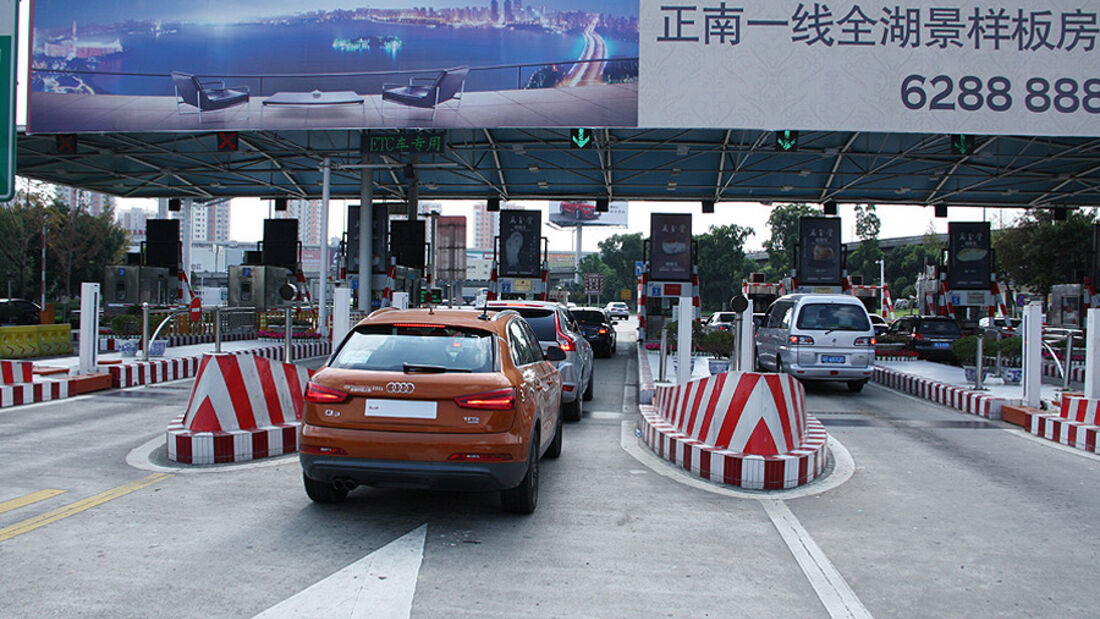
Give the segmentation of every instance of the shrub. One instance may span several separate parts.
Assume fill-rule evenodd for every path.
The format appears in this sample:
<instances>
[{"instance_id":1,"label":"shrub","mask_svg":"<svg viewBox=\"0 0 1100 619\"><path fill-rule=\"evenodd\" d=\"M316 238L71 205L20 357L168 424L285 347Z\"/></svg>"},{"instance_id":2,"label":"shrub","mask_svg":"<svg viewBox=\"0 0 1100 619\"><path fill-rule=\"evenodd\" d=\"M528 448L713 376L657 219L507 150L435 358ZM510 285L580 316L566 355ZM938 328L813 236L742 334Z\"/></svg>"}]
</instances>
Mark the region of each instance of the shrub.
<instances>
[{"instance_id":1,"label":"shrub","mask_svg":"<svg viewBox=\"0 0 1100 619\"><path fill-rule=\"evenodd\" d=\"M141 325L141 321L140 317L128 314L122 314L111 317L110 324L111 331L116 335L136 335L140 333Z\"/></svg>"},{"instance_id":2,"label":"shrub","mask_svg":"<svg viewBox=\"0 0 1100 619\"><path fill-rule=\"evenodd\" d=\"M732 353L734 342L734 336L732 332L720 330L717 330L710 333L707 333L702 336L699 346L704 352L711 354L714 358L724 357Z\"/></svg>"},{"instance_id":3,"label":"shrub","mask_svg":"<svg viewBox=\"0 0 1100 619\"><path fill-rule=\"evenodd\" d=\"M956 339L951 345L951 351L963 364L970 365L975 364L977 352L977 344L978 340L977 336L971 335ZM983 343L983 355L988 356L996 353L998 345L995 339L991 337L987 337Z\"/></svg>"}]
</instances>

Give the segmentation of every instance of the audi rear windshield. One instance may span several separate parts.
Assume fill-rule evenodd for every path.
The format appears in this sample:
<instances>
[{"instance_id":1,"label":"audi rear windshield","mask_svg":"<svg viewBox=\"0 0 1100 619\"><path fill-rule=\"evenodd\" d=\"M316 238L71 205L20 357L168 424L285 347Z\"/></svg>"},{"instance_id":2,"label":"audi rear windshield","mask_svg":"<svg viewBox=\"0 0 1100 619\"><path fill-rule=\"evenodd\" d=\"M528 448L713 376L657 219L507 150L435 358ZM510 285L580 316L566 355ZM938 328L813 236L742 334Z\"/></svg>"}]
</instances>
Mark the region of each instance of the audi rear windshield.
<instances>
[{"instance_id":1,"label":"audi rear windshield","mask_svg":"<svg viewBox=\"0 0 1100 619\"><path fill-rule=\"evenodd\" d=\"M410 372L491 372L496 368L494 337L490 332L441 325L419 324L395 324L391 325L369 325L357 328L349 335L328 366L335 368L381 371Z\"/></svg>"}]
</instances>

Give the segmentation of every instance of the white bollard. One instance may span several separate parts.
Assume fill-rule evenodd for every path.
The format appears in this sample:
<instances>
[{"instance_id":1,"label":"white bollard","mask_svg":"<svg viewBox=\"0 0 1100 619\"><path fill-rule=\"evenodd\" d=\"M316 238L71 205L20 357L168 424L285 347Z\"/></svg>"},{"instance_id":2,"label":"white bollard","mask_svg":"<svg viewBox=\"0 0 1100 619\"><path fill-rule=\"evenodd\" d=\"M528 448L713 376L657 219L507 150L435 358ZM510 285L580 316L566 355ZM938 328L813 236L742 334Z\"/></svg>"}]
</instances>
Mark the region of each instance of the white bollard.
<instances>
[{"instance_id":1,"label":"white bollard","mask_svg":"<svg viewBox=\"0 0 1100 619\"><path fill-rule=\"evenodd\" d=\"M1042 329L1041 306L1040 302L1031 302L1025 308L1022 328L1023 334L1023 390L1022 399L1024 405L1034 408L1039 408L1041 400L1042 363Z\"/></svg>"},{"instance_id":2,"label":"white bollard","mask_svg":"<svg viewBox=\"0 0 1100 619\"><path fill-rule=\"evenodd\" d=\"M79 374L88 374L96 371L98 342L100 293L100 284L84 282L81 286L81 302L79 352Z\"/></svg>"},{"instance_id":3,"label":"white bollard","mask_svg":"<svg viewBox=\"0 0 1100 619\"><path fill-rule=\"evenodd\" d=\"M679 300L679 320L677 330L677 357L678 363L677 380L678 384L685 384L691 379L692 373L691 345L692 339L692 297L681 296Z\"/></svg>"},{"instance_id":4,"label":"white bollard","mask_svg":"<svg viewBox=\"0 0 1100 619\"><path fill-rule=\"evenodd\" d=\"M351 288L341 288L334 289L333 304L333 326L332 339L333 351L337 347L350 329Z\"/></svg>"},{"instance_id":5,"label":"white bollard","mask_svg":"<svg viewBox=\"0 0 1100 619\"><path fill-rule=\"evenodd\" d=\"M398 309L404 310L409 308L409 292L392 292L392 302L391 306Z\"/></svg>"},{"instance_id":6,"label":"white bollard","mask_svg":"<svg viewBox=\"0 0 1100 619\"><path fill-rule=\"evenodd\" d=\"M1085 358L1086 364L1084 390L1084 397L1088 399L1100 399L1100 309L1089 309L1087 313Z\"/></svg>"},{"instance_id":7,"label":"white bollard","mask_svg":"<svg viewBox=\"0 0 1100 619\"><path fill-rule=\"evenodd\" d=\"M753 301L750 299L747 307L741 316L741 349L738 353L740 358L740 369L744 372L750 372L755 371L754 362L754 334L755 326L753 322Z\"/></svg>"}]
</instances>

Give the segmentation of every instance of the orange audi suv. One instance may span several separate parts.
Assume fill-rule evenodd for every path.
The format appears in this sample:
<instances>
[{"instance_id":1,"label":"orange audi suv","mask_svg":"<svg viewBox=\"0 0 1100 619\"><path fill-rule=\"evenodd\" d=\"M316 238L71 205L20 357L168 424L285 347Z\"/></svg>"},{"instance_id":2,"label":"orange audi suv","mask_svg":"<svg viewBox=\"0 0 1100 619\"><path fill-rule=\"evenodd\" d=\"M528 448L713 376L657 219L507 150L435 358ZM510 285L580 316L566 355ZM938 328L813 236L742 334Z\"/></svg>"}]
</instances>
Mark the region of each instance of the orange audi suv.
<instances>
[{"instance_id":1,"label":"orange audi suv","mask_svg":"<svg viewBox=\"0 0 1100 619\"><path fill-rule=\"evenodd\" d=\"M556 346L544 351L528 324L518 313L439 309L384 309L373 312L353 328L307 385L300 440L300 456L306 493L314 501L325 503L342 501L357 485L458 490L500 490L504 508L517 513L531 513L537 505L540 457L559 457L562 448L561 379L552 362L564 359L564 352Z\"/></svg>"}]
</instances>

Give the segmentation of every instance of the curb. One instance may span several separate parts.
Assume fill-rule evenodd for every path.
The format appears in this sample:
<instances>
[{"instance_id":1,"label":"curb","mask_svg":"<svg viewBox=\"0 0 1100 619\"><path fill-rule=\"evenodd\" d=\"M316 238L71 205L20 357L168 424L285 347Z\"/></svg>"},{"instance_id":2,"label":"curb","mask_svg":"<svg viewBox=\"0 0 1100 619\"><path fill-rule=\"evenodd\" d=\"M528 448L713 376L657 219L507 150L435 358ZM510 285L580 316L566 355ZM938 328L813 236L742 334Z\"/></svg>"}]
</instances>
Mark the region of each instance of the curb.
<instances>
[{"instance_id":1,"label":"curb","mask_svg":"<svg viewBox=\"0 0 1100 619\"><path fill-rule=\"evenodd\" d=\"M197 370L202 354L194 356L156 360L109 367L113 387L117 388L152 384L191 377ZM302 359L326 355L331 352L331 343L326 341L292 343L294 359ZM236 355L253 355L276 360L283 360L283 346L272 344L251 349L227 352Z\"/></svg>"},{"instance_id":2,"label":"curb","mask_svg":"<svg viewBox=\"0 0 1100 619\"><path fill-rule=\"evenodd\" d=\"M648 357L648 352L644 347L639 345L635 348L638 356L638 387L639 391L638 396L638 400L639 404L648 405L652 403L656 390Z\"/></svg>"},{"instance_id":3,"label":"curb","mask_svg":"<svg viewBox=\"0 0 1100 619\"><path fill-rule=\"evenodd\" d=\"M971 414L977 415L991 419L1000 419L1003 404L1017 404L1018 400L1000 398L892 369L874 365L872 380L884 386Z\"/></svg>"},{"instance_id":4,"label":"curb","mask_svg":"<svg viewBox=\"0 0 1100 619\"><path fill-rule=\"evenodd\" d=\"M173 461L188 464L211 464L240 462L297 452L297 437L300 421L290 422L271 427L235 431L191 433L183 424L185 415L180 415L171 422L167 430L167 444L168 458Z\"/></svg>"},{"instance_id":5,"label":"curb","mask_svg":"<svg viewBox=\"0 0 1100 619\"><path fill-rule=\"evenodd\" d=\"M24 361L0 360L0 384L6 385L10 385L33 382L33 369L34 365L33 361Z\"/></svg>"}]
</instances>

